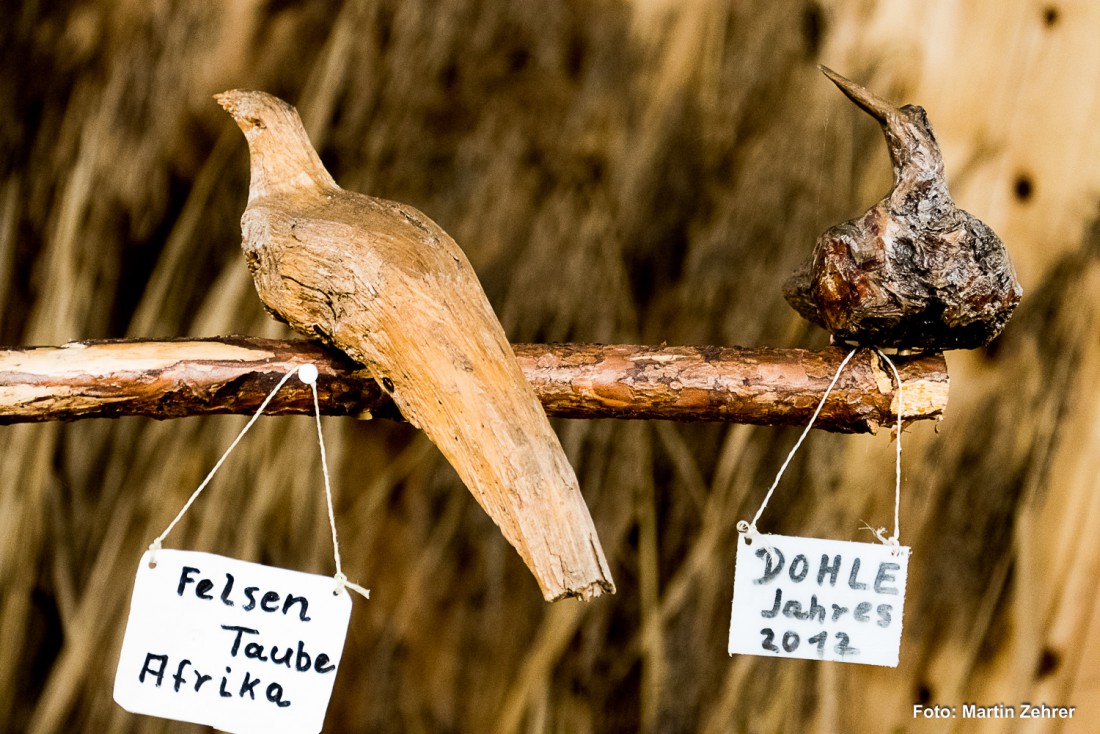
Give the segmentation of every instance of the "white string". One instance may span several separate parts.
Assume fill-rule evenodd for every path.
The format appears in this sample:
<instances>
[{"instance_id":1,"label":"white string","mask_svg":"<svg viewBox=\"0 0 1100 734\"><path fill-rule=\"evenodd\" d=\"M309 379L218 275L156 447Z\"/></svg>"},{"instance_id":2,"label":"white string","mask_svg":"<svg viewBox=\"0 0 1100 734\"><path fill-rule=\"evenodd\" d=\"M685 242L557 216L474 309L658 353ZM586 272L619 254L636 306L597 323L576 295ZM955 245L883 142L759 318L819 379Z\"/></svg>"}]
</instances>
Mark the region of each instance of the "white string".
<instances>
[{"instance_id":1,"label":"white string","mask_svg":"<svg viewBox=\"0 0 1100 734\"><path fill-rule=\"evenodd\" d=\"M197 488L191 495L183 507L162 533L151 543L149 548L151 565L155 565L155 554L161 547L163 541L190 508L212 479L221 466L243 437L251 428L278 391L294 375L297 370L293 370L285 375L264 399L255 413L221 456Z\"/></svg>"},{"instance_id":2,"label":"white string","mask_svg":"<svg viewBox=\"0 0 1100 734\"><path fill-rule=\"evenodd\" d=\"M760 507L750 524L743 520L737 523L738 531L748 536L750 541L758 535L756 524L762 515L788 466L799 448L811 429L832 390L838 381L843 370L858 349L858 347L852 349L842 361L815 410L809 422L781 466Z\"/></svg>"},{"instance_id":3,"label":"white string","mask_svg":"<svg viewBox=\"0 0 1100 734\"><path fill-rule=\"evenodd\" d=\"M318 370L314 364L303 364L284 375L269 394L263 400L255 413L221 456L169 525L149 546L150 564L154 568L156 564L156 553L161 549L163 541L187 512L210 482L230 454L259 418L278 392L293 375L298 374L301 380L310 386L313 398L315 419L323 473L327 507L333 543L336 572L334 579L337 585L333 593L338 593L346 588L350 588L369 600L369 591L356 583L349 581L342 571L335 520L330 478L327 462L327 457L321 429L319 400L316 385Z\"/></svg>"},{"instance_id":4,"label":"white string","mask_svg":"<svg viewBox=\"0 0 1100 734\"><path fill-rule=\"evenodd\" d=\"M880 542L891 546L896 550L900 548L900 499L902 472L902 449L903 387L899 372L890 358L881 350L876 349L878 353L891 369L898 386L897 401L896 460L895 502L894 515L894 533L889 538L885 538L885 527L873 532Z\"/></svg>"},{"instance_id":5,"label":"white string","mask_svg":"<svg viewBox=\"0 0 1100 734\"><path fill-rule=\"evenodd\" d=\"M337 585L333 593L338 593L345 588L350 588L368 600L370 591L353 582L349 581L343 572L335 522L334 506L326 451L321 428L319 399L316 384L316 368L311 374L302 376L303 381L308 383L311 389L315 408L314 413L321 461L328 515L332 539L336 572L334 579ZM305 365L311 367L314 365Z\"/></svg>"}]
</instances>

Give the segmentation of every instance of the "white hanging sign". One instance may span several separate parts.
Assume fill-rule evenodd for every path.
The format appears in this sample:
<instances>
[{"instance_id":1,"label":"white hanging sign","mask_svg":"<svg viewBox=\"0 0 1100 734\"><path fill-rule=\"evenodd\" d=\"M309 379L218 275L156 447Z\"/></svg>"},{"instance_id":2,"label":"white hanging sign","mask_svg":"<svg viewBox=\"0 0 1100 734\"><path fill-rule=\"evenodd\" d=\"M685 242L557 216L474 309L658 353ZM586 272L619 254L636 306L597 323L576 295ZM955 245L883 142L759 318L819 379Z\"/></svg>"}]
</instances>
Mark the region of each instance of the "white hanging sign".
<instances>
[{"instance_id":1,"label":"white hanging sign","mask_svg":"<svg viewBox=\"0 0 1100 734\"><path fill-rule=\"evenodd\" d=\"M909 548L880 544L762 534L740 534L738 544L728 650L730 655L737 653L774 657L803 658L896 667L898 663Z\"/></svg>"},{"instance_id":2,"label":"white hanging sign","mask_svg":"<svg viewBox=\"0 0 1100 734\"><path fill-rule=\"evenodd\" d=\"M314 734L321 730L342 653L350 617L351 598L345 589L337 594L334 578L281 569L199 552L159 550L155 568L150 568L150 553L142 555L115 681L114 700L128 711L201 724L236 734L271 732Z\"/></svg>"}]
</instances>

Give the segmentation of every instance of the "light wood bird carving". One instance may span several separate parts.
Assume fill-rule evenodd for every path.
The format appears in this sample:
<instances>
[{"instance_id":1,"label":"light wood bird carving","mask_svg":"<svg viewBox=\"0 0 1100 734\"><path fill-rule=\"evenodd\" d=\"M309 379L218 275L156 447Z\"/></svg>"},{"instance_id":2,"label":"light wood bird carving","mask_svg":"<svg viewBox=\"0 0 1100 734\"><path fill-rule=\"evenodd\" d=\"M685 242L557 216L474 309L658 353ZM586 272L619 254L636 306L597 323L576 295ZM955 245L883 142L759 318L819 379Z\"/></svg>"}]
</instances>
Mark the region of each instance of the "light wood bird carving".
<instances>
[{"instance_id":1,"label":"light wood bird carving","mask_svg":"<svg viewBox=\"0 0 1100 734\"><path fill-rule=\"evenodd\" d=\"M259 91L233 90L215 96L242 129L249 145L251 177L247 207L242 218L243 248L261 300L272 313L304 334L335 347L368 368L405 417L432 440L530 568L548 601L574 595L586 599L614 591L613 581L575 475L533 389L524 378L505 335L468 260L453 239L431 219L409 206L345 190L336 184L319 159L293 106Z\"/></svg>"}]
</instances>

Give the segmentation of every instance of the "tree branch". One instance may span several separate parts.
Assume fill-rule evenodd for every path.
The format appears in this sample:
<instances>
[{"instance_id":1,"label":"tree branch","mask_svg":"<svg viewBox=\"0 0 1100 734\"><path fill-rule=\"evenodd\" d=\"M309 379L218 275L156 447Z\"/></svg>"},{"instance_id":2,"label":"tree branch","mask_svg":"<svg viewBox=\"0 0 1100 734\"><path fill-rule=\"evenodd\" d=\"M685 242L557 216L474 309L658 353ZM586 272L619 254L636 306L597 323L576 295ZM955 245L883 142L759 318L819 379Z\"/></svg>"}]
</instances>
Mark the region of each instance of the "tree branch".
<instances>
[{"instance_id":1,"label":"tree branch","mask_svg":"<svg viewBox=\"0 0 1100 734\"><path fill-rule=\"evenodd\" d=\"M136 415L161 419L200 415L254 412L282 374L308 361L318 365L320 398L323 414L401 418L389 398L365 370L336 353L310 342L229 337L212 339L102 341L0 351L0 424ZM515 344L514 352L550 416L577 418L662 419L682 421L720 421L773 425L805 425L846 351L835 347L819 351L765 348L564 344ZM815 425L837 432L871 432L896 420L896 387L889 372L868 349L851 360ZM942 355L897 360L904 387L905 421L939 418L947 403L948 377ZM309 388L293 379L274 398L266 411L272 414L304 414L312 411Z\"/></svg>"}]
</instances>

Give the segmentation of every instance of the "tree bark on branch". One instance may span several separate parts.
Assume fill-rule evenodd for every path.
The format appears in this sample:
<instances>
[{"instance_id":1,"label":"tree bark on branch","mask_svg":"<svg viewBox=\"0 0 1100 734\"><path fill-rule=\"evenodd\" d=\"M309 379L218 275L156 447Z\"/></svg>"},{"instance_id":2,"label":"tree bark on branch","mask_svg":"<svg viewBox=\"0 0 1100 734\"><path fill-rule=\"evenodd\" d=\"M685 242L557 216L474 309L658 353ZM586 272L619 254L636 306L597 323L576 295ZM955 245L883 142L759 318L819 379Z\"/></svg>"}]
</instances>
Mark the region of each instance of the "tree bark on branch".
<instances>
[{"instance_id":1,"label":"tree bark on branch","mask_svg":"<svg viewBox=\"0 0 1100 734\"><path fill-rule=\"evenodd\" d=\"M273 340L247 337L201 339L100 341L0 351L0 424L71 420L96 417L144 416L161 419L200 415L253 413L284 372L310 361L318 366L321 409L325 415L401 418L392 402L368 371L339 354L310 342ZM698 346L652 346L577 344L515 344L512 349L550 416L573 418L662 419L687 422L718 421L768 425L805 425L847 350L838 347L819 350ZM871 350L863 350L849 362L814 426L846 433L871 432L896 420L897 387L889 370ZM938 419L947 405L948 381L945 359L939 354L895 359L904 384L904 420ZM303 414L313 412L310 391L301 381L291 380L269 404L269 414Z\"/></svg>"}]
</instances>

